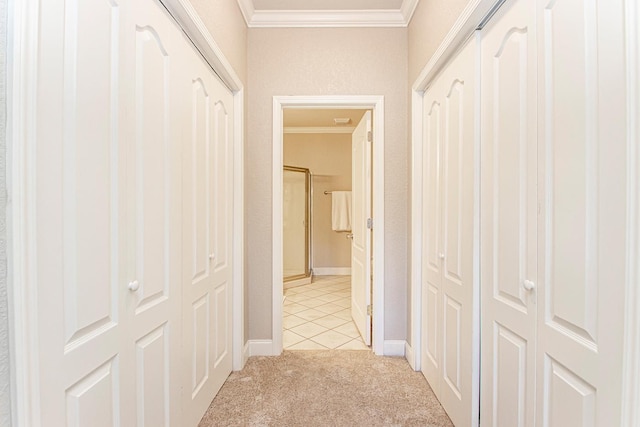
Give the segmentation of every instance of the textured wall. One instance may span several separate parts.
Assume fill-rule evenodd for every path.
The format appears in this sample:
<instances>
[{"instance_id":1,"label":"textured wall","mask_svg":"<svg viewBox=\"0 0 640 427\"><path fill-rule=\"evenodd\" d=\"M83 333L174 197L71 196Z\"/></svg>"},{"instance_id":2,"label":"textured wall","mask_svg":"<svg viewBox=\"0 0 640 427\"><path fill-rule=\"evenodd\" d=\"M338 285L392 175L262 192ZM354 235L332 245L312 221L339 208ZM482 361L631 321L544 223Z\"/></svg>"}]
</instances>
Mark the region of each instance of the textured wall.
<instances>
[{"instance_id":1,"label":"textured wall","mask_svg":"<svg viewBox=\"0 0 640 427\"><path fill-rule=\"evenodd\" d=\"M409 27L408 35L409 55L409 85L411 86L421 71L430 59L462 11L470 0L421 0L418 4Z\"/></svg>"},{"instance_id":2,"label":"textured wall","mask_svg":"<svg viewBox=\"0 0 640 427\"><path fill-rule=\"evenodd\" d=\"M239 77L246 86L247 68L247 27L236 0L190 0L192 4L225 56L232 66Z\"/></svg>"},{"instance_id":3,"label":"textured wall","mask_svg":"<svg viewBox=\"0 0 640 427\"><path fill-rule=\"evenodd\" d=\"M6 106L6 90L7 12L7 0L0 0L0 426L7 426L11 425L10 377L8 323L7 284L7 241L6 218L7 195L6 186Z\"/></svg>"},{"instance_id":4,"label":"textured wall","mask_svg":"<svg viewBox=\"0 0 640 427\"><path fill-rule=\"evenodd\" d=\"M407 323L407 252L408 156L407 121L408 105L407 66L407 29L343 28L325 29L250 29L248 40L248 84L249 88L247 148L245 161L247 232L248 238L246 251L249 294L249 339L270 339L272 328L272 238L272 109L273 95L385 95L385 301L385 339L405 339Z\"/></svg>"},{"instance_id":5,"label":"textured wall","mask_svg":"<svg viewBox=\"0 0 640 427\"><path fill-rule=\"evenodd\" d=\"M346 238L346 232L336 232L331 229L331 196L322 193L326 190L351 190L351 134L284 134L284 165L308 168L313 175L314 190L313 209L313 237L312 241L313 253L312 268L325 267L351 267L351 241Z\"/></svg>"}]
</instances>

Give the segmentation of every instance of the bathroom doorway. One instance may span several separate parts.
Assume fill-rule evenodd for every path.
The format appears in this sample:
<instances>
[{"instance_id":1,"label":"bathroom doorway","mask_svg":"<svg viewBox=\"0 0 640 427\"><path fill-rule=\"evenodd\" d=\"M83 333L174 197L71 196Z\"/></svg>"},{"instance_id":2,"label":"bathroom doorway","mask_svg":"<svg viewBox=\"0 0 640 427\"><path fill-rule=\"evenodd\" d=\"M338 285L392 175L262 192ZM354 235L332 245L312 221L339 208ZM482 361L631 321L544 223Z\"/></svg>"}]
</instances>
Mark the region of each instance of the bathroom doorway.
<instances>
[{"instance_id":1,"label":"bathroom doorway","mask_svg":"<svg viewBox=\"0 0 640 427\"><path fill-rule=\"evenodd\" d=\"M369 349L362 337L367 337L377 355L383 353L383 288L382 277L373 276L372 271L383 274L383 197L374 198L373 208L370 200L374 192L382 195L383 145L382 134L375 124L382 128L382 97L345 97L357 98L357 102L349 103L315 101L305 105L297 104L299 97L275 97L274 105L274 353L278 354L283 349ZM289 242L285 242L286 234L286 199L291 196L286 179L284 165L309 170L311 194L309 262L311 283L285 283L283 275L294 259L302 258L299 252L287 260ZM352 156L354 132L366 114L368 119L360 130L368 152L367 163L367 190L359 183L359 194L367 194L367 204L357 197L350 209L358 207L361 218L360 236L367 236L368 255L359 261L367 267L358 269L359 274L358 283L366 277L368 282L367 292L361 291L352 280L352 257L352 246L359 246L353 241L354 231L349 224L336 224L335 212L336 200L352 191ZM381 226L373 232L371 220L374 216ZM376 315L372 316L372 302L378 302ZM362 313L358 327L354 322L357 313ZM356 296L364 301L357 305L352 302ZM277 287L276 274L280 279ZM291 101L295 105L284 105Z\"/></svg>"}]
</instances>

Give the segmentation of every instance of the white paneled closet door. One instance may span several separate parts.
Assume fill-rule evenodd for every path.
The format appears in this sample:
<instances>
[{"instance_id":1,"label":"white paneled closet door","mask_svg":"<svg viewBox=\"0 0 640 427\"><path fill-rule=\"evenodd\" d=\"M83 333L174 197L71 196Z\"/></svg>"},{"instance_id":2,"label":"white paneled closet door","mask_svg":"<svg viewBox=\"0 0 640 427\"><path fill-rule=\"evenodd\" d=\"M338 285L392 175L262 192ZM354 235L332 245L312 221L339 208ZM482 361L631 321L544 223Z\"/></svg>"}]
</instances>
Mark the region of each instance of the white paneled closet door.
<instances>
[{"instance_id":1,"label":"white paneled closet door","mask_svg":"<svg viewBox=\"0 0 640 427\"><path fill-rule=\"evenodd\" d=\"M181 171L180 156L181 135L176 117L181 109L180 94L175 83L182 71L181 66L187 46L165 10L151 0L137 0L132 2L132 12L123 17L125 54L121 63L125 77L120 81L126 93L120 102L125 113L121 118L121 125L126 139L127 197L126 203L127 221L126 233L127 255L127 315L124 319L130 336L123 353L133 362L132 378L127 380L133 389L123 389L123 407L134 405L135 426L166 426L178 424L180 420L179 387L181 302L180 287L180 230ZM129 390L135 390L133 399Z\"/></svg>"},{"instance_id":2,"label":"white paneled closet door","mask_svg":"<svg viewBox=\"0 0 640 427\"><path fill-rule=\"evenodd\" d=\"M481 258L483 297L482 310L482 425L599 426L620 424L625 269L627 182L624 15L624 1L518 0L506 2L484 29L482 37L482 245Z\"/></svg>"},{"instance_id":3,"label":"white paneled closet door","mask_svg":"<svg viewBox=\"0 0 640 427\"><path fill-rule=\"evenodd\" d=\"M477 139L475 134L476 44L472 38L455 59L445 68L424 96L425 127L423 169L423 252L422 371L455 425L476 425L478 418L478 383L473 374L477 372L478 342L477 338L478 318L477 304L479 296L474 278L474 220L477 208L474 193L475 156Z\"/></svg>"},{"instance_id":4,"label":"white paneled closet door","mask_svg":"<svg viewBox=\"0 0 640 427\"><path fill-rule=\"evenodd\" d=\"M233 167L232 150L233 96L194 49L189 49L184 66L188 71L180 77L180 89L186 101L182 110L183 160L183 267L183 320L182 335L183 357L182 374L184 426L196 426L232 369L232 342L231 233L233 228L232 207L232 179Z\"/></svg>"},{"instance_id":5,"label":"white paneled closet door","mask_svg":"<svg viewBox=\"0 0 640 427\"><path fill-rule=\"evenodd\" d=\"M548 426L620 426L625 282L627 262L638 262L625 258L627 213L627 159L625 63L624 0L536 1L538 24L538 129L540 209L539 224L539 280L543 282L538 288L537 403L536 424Z\"/></svg>"},{"instance_id":6,"label":"white paneled closet door","mask_svg":"<svg viewBox=\"0 0 640 427\"><path fill-rule=\"evenodd\" d=\"M36 219L35 251L38 300L39 422L44 425L104 426L123 425L165 426L178 423L179 385L175 379L179 347L179 246L179 170L176 129L171 122L173 112L171 82L177 42L158 6L150 5L144 11L128 0L55 0L40 2L36 157L30 165L38 179L33 196Z\"/></svg>"},{"instance_id":7,"label":"white paneled closet door","mask_svg":"<svg viewBox=\"0 0 640 427\"><path fill-rule=\"evenodd\" d=\"M482 301L481 413L483 425L498 426L532 426L535 400L535 360L537 304L539 296L534 287L538 283L537 250L538 231L537 226L537 157L535 1L518 0L505 3L482 31L481 48L481 153L481 267Z\"/></svg>"}]
</instances>

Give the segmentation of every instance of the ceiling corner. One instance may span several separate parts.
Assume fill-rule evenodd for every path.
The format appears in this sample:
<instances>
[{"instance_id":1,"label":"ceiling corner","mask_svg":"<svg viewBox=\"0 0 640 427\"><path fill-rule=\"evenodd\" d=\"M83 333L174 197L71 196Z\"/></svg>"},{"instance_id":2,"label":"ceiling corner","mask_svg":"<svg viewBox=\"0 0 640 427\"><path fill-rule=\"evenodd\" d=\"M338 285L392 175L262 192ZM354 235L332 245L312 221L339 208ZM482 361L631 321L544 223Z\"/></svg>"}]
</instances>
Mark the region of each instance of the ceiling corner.
<instances>
[{"instance_id":1,"label":"ceiling corner","mask_svg":"<svg viewBox=\"0 0 640 427\"><path fill-rule=\"evenodd\" d=\"M237 0L238 5L246 23L250 27L253 16L255 12L255 8L252 0Z\"/></svg>"}]
</instances>

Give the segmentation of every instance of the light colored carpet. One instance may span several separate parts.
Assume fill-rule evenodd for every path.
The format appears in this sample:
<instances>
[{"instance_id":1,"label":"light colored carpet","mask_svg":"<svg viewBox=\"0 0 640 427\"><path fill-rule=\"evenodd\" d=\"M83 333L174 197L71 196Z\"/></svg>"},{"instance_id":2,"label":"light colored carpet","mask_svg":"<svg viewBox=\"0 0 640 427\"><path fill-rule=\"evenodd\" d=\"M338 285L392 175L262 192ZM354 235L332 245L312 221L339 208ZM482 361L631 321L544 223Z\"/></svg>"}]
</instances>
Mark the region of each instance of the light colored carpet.
<instances>
[{"instance_id":1,"label":"light colored carpet","mask_svg":"<svg viewBox=\"0 0 640 427\"><path fill-rule=\"evenodd\" d=\"M380 357L366 351L327 350L323 351L286 351L279 357L251 357L242 371L232 373L213 402L200 423L199 427L220 426L431 426L452 426L451 422L437 400L421 373L413 371L404 358Z\"/></svg>"}]
</instances>

